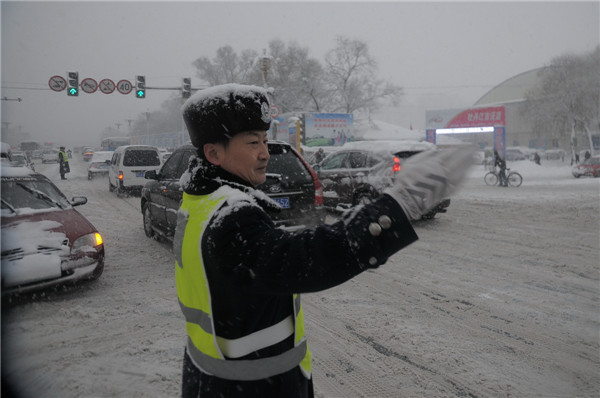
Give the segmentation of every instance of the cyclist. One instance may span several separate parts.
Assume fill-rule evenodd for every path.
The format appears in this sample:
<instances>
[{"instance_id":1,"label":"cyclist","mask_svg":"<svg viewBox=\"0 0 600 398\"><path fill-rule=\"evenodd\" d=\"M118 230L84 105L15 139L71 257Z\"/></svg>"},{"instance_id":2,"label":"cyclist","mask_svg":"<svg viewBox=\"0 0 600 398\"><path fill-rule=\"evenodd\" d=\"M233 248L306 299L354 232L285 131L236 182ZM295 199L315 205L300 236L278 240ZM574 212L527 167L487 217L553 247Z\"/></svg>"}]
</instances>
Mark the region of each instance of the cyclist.
<instances>
[{"instance_id":1,"label":"cyclist","mask_svg":"<svg viewBox=\"0 0 600 398\"><path fill-rule=\"evenodd\" d=\"M498 150L494 150L494 155L495 161L494 165L495 167L499 167L499 185L503 187L507 187L508 186L507 182L506 173L506 164L505 160L502 159L497 151Z\"/></svg>"}]
</instances>

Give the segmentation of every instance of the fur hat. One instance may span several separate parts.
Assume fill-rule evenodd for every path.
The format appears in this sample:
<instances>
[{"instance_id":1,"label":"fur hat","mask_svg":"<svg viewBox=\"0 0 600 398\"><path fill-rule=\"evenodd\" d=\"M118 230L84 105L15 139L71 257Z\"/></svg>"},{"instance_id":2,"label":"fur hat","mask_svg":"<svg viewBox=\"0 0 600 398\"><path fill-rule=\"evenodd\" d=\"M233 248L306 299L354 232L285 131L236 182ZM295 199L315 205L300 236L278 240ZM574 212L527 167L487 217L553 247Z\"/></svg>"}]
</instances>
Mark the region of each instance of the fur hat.
<instances>
[{"instance_id":1,"label":"fur hat","mask_svg":"<svg viewBox=\"0 0 600 398\"><path fill-rule=\"evenodd\" d=\"M200 148L206 143L225 142L240 132L255 130L268 130L271 124L270 105L266 90L257 86L234 84L226 84L215 86L199 91L185 102L182 107L182 115L187 127L191 142L195 147Z\"/></svg>"}]
</instances>

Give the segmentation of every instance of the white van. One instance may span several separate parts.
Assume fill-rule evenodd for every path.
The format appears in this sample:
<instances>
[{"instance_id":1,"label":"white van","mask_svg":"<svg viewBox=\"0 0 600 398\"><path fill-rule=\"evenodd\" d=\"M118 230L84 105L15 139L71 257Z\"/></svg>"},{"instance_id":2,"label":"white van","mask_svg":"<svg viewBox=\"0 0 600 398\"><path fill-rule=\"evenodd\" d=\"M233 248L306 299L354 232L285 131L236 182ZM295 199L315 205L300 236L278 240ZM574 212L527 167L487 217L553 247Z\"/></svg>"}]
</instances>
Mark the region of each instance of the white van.
<instances>
[{"instance_id":1,"label":"white van","mask_svg":"<svg viewBox=\"0 0 600 398\"><path fill-rule=\"evenodd\" d=\"M151 170L159 170L162 164L159 150L156 146L142 145L125 145L117 148L114 152L111 161L109 171L109 191L117 190L117 192L130 191L140 191L147 181L145 179L145 172Z\"/></svg>"}]
</instances>

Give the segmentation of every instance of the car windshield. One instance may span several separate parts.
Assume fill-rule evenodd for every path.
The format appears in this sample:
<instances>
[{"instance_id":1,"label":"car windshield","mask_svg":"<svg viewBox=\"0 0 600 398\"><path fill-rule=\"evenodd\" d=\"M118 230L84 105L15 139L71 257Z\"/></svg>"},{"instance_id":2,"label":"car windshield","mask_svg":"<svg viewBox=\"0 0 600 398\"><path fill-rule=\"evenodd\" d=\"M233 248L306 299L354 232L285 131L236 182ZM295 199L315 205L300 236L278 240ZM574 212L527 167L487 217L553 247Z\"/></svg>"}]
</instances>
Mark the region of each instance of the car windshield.
<instances>
[{"instance_id":1,"label":"car windshield","mask_svg":"<svg viewBox=\"0 0 600 398\"><path fill-rule=\"evenodd\" d=\"M153 150L143 150L138 149L134 150L127 150L125 153L123 163L124 166L158 166L161 164L158 152Z\"/></svg>"},{"instance_id":2,"label":"car windshield","mask_svg":"<svg viewBox=\"0 0 600 398\"><path fill-rule=\"evenodd\" d=\"M70 204L66 197L52 184L47 180L34 177L27 177L11 178L2 178L1 188L2 190L2 215L21 212L18 210L31 209L63 209L68 208Z\"/></svg>"},{"instance_id":3,"label":"car windshield","mask_svg":"<svg viewBox=\"0 0 600 398\"><path fill-rule=\"evenodd\" d=\"M312 183L312 177L298 156L295 155L290 147L283 145L270 145L269 147L270 159L267 168L267 174L276 174L280 175L282 179L294 183L298 182L301 183L307 182Z\"/></svg>"}]
</instances>

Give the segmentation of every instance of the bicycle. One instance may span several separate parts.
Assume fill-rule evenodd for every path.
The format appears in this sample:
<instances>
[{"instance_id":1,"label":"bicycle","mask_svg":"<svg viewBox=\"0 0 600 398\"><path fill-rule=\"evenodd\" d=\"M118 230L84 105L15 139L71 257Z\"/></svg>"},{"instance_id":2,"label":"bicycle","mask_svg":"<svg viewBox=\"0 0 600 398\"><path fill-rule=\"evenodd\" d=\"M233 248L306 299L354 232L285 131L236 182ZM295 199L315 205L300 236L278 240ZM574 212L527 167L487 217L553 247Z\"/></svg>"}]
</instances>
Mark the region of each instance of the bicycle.
<instances>
[{"instance_id":1,"label":"bicycle","mask_svg":"<svg viewBox=\"0 0 600 398\"><path fill-rule=\"evenodd\" d=\"M507 181L507 185L511 187L518 187L522 184L523 178L519 173L515 171L511 171L507 167L506 171L507 173L506 177ZM487 185L492 186L498 185L500 180L499 175L495 168L491 171L490 171L484 175L484 180Z\"/></svg>"}]
</instances>

